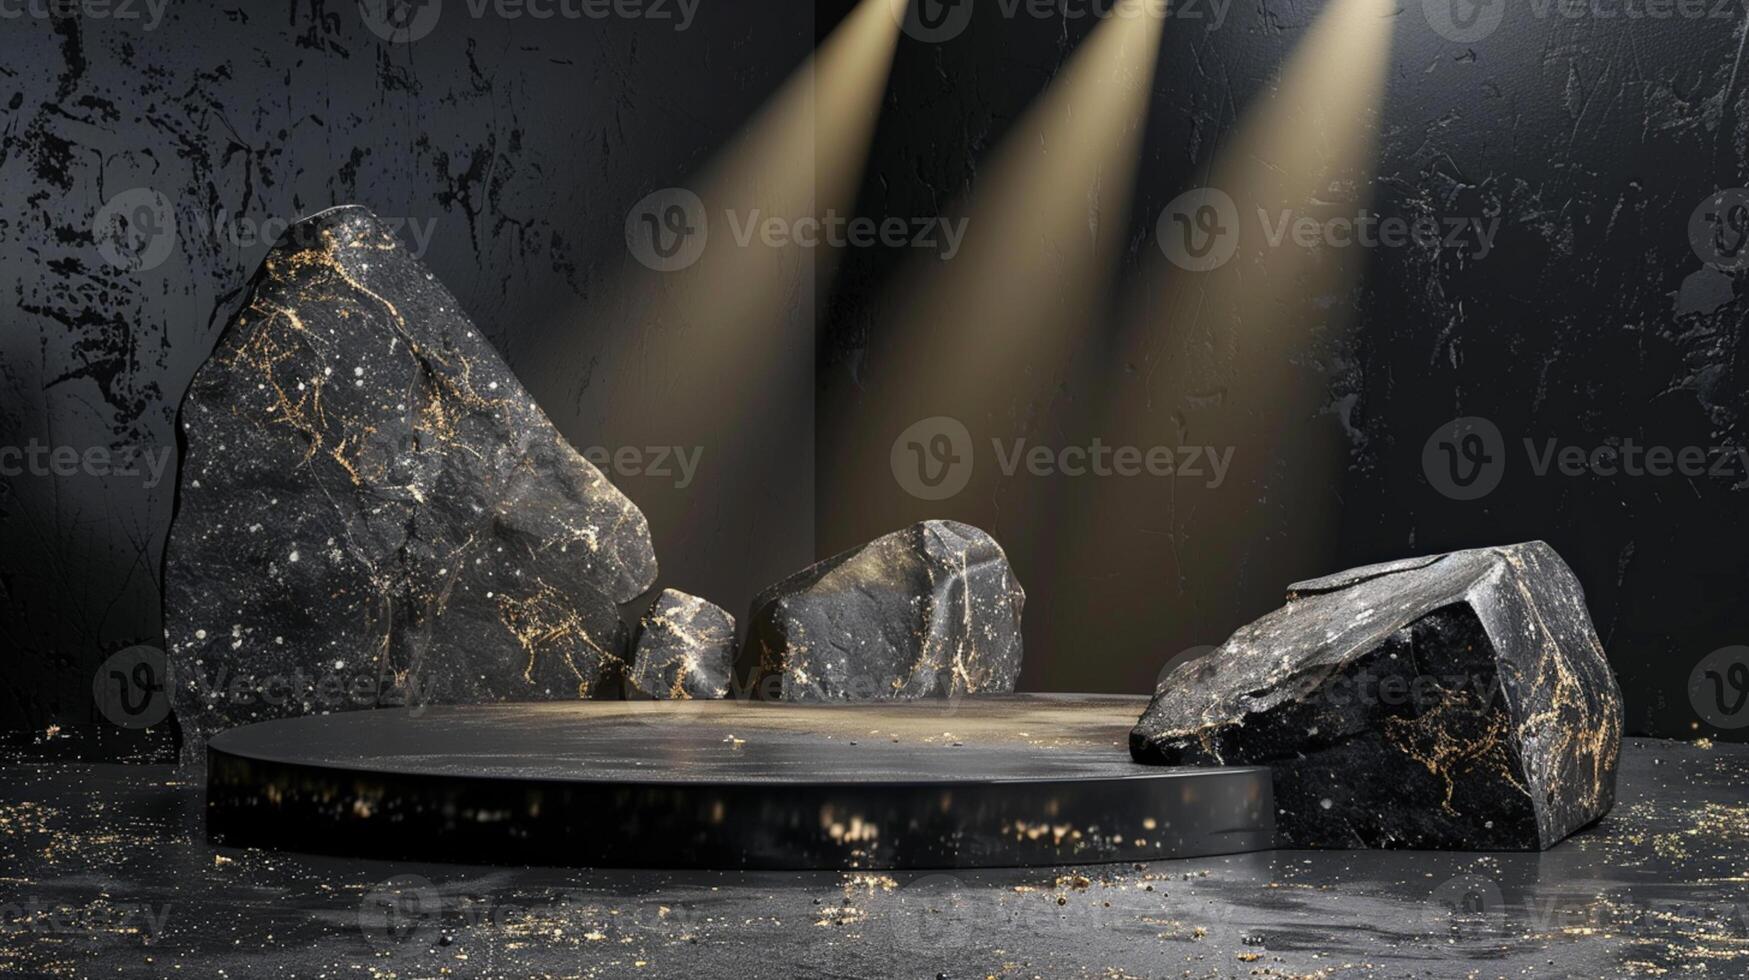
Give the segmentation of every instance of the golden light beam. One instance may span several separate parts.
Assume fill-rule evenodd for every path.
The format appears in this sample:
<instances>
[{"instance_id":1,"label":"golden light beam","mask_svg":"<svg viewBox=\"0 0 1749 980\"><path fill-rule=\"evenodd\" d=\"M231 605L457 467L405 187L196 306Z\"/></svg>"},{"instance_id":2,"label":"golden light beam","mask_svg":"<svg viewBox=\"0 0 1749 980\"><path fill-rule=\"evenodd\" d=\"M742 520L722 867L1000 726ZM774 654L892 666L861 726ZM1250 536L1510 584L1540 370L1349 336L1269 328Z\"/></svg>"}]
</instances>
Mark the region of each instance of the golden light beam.
<instances>
[{"instance_id":1,"label":"golden light beam","mask_svg":"<svg viewBox=\"0 0 1749 980\"><path fill-rule=\"evenodd\" d=\"M810 229L832 214L849 214L854 208L900 33L886 0L862 0L709 165L684 187L656 193L670 204L690 196L693 210L636 206L626 220L628 250L617 274L572 317L571 350L590 354L552 358L536 368L548 374L594 363L580 389L574 378L552 380L575 391L587 443L614 448L677 447L697 453L697 478L686 486L664 479L616 479L649 518L660 555L681 555L666 571L692 576L692 586L733 607L764 576L786 572L766 565L811 556L815 282L829 262L829 246L812 244ZM680 261L648 268L655 236L657 231ZM741 555L747 567L692 557L724 551Z\"/></svg>"},{"instance_id":2,"label":"golden light beam","mask_svg":"<svg viewBox=\"0 0 1749 980\"><path fill-rule=\"evenodd\" d=\"M933 254L916 259L893 289L894 301L869 350L873 395L867 403L843 411L844 426L830 445L833 472L848 484L893 489L893 493L859 491L860 522L871 530L915 519L916 503L895 492L888 455L894 438L919 419L935 416L961 417L980 440L1011 433L1050 399L1067 359L1111 285L1127 226L1164 18L1157 4L1124 0L1078 47L1052 84L1011 129L952 221L964 221L963 248L948 262Z\"/></svg>"},{"instance_id":3,"label":"golden light beam","mask_svg":"<svg viewBox=\"0 0 1749 980\"><path fill-rule=\"evenodd\" d=\"M883 0L863 0L729 149L721 161L705 172L696 189L710 216L709 246L691 270L654 280L662 297L656 313L709 330L686 344L687 358L697 363L706 378L719 376L722 363L711 364L711 355L739 356L738 366L755 370L758 356L745 348L798 302L805 306L811 328L813 296L800 294L801 267L808 264L808 250L825 256L830 248L789 241L774 247L761 231L747 238L748 228L782 227L788 240L812 221L849 213L854 207L900 30Z\"/></svg>"},{"instance_id":4,"label":"golden light beam","mask_svg":"<svg viewBox=\"0 0 1749 980\"><path fill-rule=\"evenodd\" d=\"M920 388L922 397L963 395L976 404L981 396L1012 385L1021 366L1031 358L1044 362L1081 335L1087 311L1105 287L1126 227L1163 21L1151 4L1131 1L1095 29L1044 95L1017 124L971 194L964 251L949 263L931 262L914 300L901 307L892 359ZM962 366L969 357L988 364L985 390L967 391Z\"/></svg>"},{"instance_id":5,"label":"golden light beam","mask_svg":"<svg viewBox=\"0 0 1749 980\"><path fill-rule=\"evenodd\" d=\"M1230 145L1218 154L1205 189L1227 195L1234 207L1220 222L1235 221L1232 258L1211 271L1186 271L1155 252L1151 270L1139 276L1119 343L1124 365L1139 366L1153 379L1150 395L1179 395L1214 385L1250 385L1250 393L1264 396L1289 367L1288 358L1306 348L1306 324L1295 319L1301 297L1334 295L1354 282L1361 271L1356 249L1299 245L1294 239L1295 221L1357 214L1368 209L1376 146L1376 129L1390 51L1391 8L1386 0L1332 0L1285 64L1273 92L1247 113ZM1165 216L1156 232L1171 245L1185 248L1202 234L1200 209ZM1268 404L1281 407L1281 398L1264 398Z\"/></svg>"},{"instance_id":6,"label":"golden light beam","mask_svg":"<svg viewBox=\"0 0 1749 980\"><path fill-rule=\"evenodd\" d=\"M884 0L863 0L691 187L704 206L704 250L687 269L650 272L628 266L627 281L612 290L645 321L635 343L653 359L673 355L663 365L676 389L708 410L729 407L714 400L739 386L719 383L727 372L744 372L738 382L757 381L760 342L770 340L778 324L805 318L808 335L781 339L812 344L812 253L825 254L829 249L806 243L807 229L831 215L848 214L855 202L900 31Z\"/></svg>"},{"instance_id":7,"label":"golden light beam","mask_svg":"<svg viewBox=\"0 0 1749 980\"><path fill-rule=\"evenodd\" d=\"M1178 636L1184 645L1220 643L1230 631L1233 589L1276 587L1321 567L1335 556L1337 490L1344 450L1320 369L1305 362L1317 354L1316 329L1339 335L1366 249L1297 244L1293 221L1363 213L1368 207L1391 44L1392 7L1384 0L1332 0L1285 63L1276 86L1248 110L1231 142L1217 154L1205 186L1230 197L1232 209L1207 207L1214 198L1198 192L1181 211L1168 207L1150 263L1138 276L1102 379L1109 395L1089 428L1109 444L1229 447L1234 453L1223 486L1185 477L1090 481L1075 486L1055 568L1097 568L1136 587L1108 592L1098 605L1052 619L1047 644L1084 643L1116 622L1138 624L1132 649L1105 648L1136 665L1137 679L1152 684L1152 671L1175 651L1159 649L1163 636ZM1227 261L1207 271L1189 271L1167 260L1167 248L1193 263L1213 227L1235 235ZM1058 662L1040 678L1047 685L1072 679L1075 666ZM1203 253L1211 264L1222 257L1217 247Z\"/></svg>"}]
</instances>

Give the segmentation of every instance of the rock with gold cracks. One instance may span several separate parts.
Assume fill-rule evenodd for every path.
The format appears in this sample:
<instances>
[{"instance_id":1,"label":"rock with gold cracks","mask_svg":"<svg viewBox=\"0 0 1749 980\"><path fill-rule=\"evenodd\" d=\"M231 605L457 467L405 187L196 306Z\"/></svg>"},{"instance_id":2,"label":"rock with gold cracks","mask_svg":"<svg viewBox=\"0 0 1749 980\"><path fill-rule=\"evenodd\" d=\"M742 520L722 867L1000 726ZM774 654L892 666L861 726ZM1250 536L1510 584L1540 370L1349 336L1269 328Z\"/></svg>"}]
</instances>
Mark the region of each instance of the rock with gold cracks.
<instances>
[{"instance_id":1,"label":"rock with gold cracks","mask_svg":"<svg viewBox=\"0 0 1749 980\"><path fill-rule=\"evenodd\" d=\"M735 655L736 621L725 609L700 598L672 589L665 589L641 622L634 644L630 681L635 689L657 699L721 699L730 695Z\"/></svg>"},{"instance_id":2,"label":"rock with gold cracks","mask_svg":"<svg viewBox=\"0 0 1749 980\"><path fill-rule=\"evenodd\" d=\"M345 206L294 223L267 256L244 307L194 378L179 417L184 448L178 502L165 559L165 618L174 702L191 762L212 733L238 724L312 712L395 705L579 698L619 686L628 638L616 605L647 591L658 568L644 514L561 436L450 294L369 211Z\"/></svg>"},{"instance_id":3,"label":"rock with gold cracks","mask_svg":"<svg viewBox=\"0 0 1749 980\"><path fill-rule=\"evenodd\" d=\"M754 600L740 668L758 694L784 700L907 700L933 696L1012 693L1023 656L1021 625L1025 594L1000 546L988 533L966 524L939 520L919 523L815 564L769 587Z\"/></svg>"},{"instance_id":4,"label":"rock with gold cracks","mask_svg":"<svg viewBox=\"0 0 1749 980\"><path fill-rule=\"evenodd\" d=\"M1573 572L1548 545L1537 541L1368 566L1290 586L1287 605L1242 628L1211 655L1181 665L1164 679L1131 736L1132 756L1142 762L1166 765L1265 765L1273 769L1279 846L1510 850L1544 850L1603 816L1613 805L1623 720L1621 697Z\"/></svg>"}]
</instances>

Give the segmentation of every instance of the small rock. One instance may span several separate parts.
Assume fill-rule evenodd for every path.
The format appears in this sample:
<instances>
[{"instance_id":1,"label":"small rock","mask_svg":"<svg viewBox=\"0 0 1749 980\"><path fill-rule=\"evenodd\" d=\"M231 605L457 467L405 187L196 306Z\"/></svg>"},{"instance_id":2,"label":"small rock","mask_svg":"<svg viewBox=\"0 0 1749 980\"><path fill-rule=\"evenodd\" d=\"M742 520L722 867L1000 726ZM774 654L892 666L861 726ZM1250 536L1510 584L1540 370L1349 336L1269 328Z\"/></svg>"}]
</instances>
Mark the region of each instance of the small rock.
<instances>
[{"instance_id":1,"label":"small rock","mask_svg":"<svg viewBox=\"0 0 1749 980\"><path fill-rule=\"evenodd\" d=\"M1213 654L1181 666L1165 678L1130 740L1137 761L1166 765L1268 765L1274 772L1278 844L1289 847L1386 847L1497 850L1546 848L1606 814L1613 804L1623 721L1620 692L1590 620L1579 581L1551 547L1538 542L1368 566L1290 587L1288 605L1241 629Z\"/></svg>"},{"instance_id":2,"label":"small rock","mask_svg":"<svg viewBox=\"0 0 1749 980\"><path fill-rule=\"evenodd\" d=\"M928 520L816 564L770 587L754 600L741 668L756 678L756 691L786 700L898 700L1013 691L1022 660L1021 620L1025 597L1000 546L987 533L966 524Z\"/></svg>"},{"instance_id":3,"label":"small rock","mask_svg":"<svg viewBox=\"0 0 1749 980\"><path fill-rule=\"evenodd\" d=\"M642 621L634 647L630 680L637 689L656 699L722 699L730 692L735 653L736 622L731 614L708 601L669 588L662 593Z\"/></svg>"}]
</instances>

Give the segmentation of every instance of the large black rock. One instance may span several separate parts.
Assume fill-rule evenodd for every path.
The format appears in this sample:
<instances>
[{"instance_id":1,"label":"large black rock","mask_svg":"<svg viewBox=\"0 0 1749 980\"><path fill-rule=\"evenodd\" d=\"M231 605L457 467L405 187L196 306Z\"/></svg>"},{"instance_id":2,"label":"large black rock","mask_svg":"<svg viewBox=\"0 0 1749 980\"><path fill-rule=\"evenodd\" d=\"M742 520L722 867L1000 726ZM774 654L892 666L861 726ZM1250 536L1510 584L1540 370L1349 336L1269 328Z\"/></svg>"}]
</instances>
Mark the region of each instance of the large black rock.
<instances>
[{"instance_id":1,"label":"large black rock","mask_svg":"<svg viewBox=\"0 0 1749 980\"><path fill-rule=\"evenodd\" d=\"M998 543L982 530L952 521L925 521L822 561L768 588L754 599L742 662L757 693L788 700L897 700L1013 691L1023 658L1021 623L1025 595Z\"/></svg>"},{"instance_id":2,"label":"large black rock","mask_svg":"<svg viewBox=\"0 0 1749 980\"><path fill-rule=\"evenodd\" d=\"M1165 765L1269 765L1274 772L1279 844L1294 847L1388 847L1492 850L1546 848L1604 815L1612 805L1622 728L1621 695L1590 620L1580 583L1552 548L1537 542L1375 565L1291 586L1286 606L1243 628L1210 656L1181 665L1166 678L1130 738L1133 758Z\"/></svg>"},{"instance_id":3,"label":"large black rock","mask_svg":"<svg viewBox=\"0 0 1749 980\"><path fill-rule=\"evenodd\" d=\"M179 419L184 443L178 505L165 556L165 620L176 708L192 759L211 732L240 723L314 711L393 704L577 698L621 677L627 637L615 604L647 591L658 571L643 514L565 441L443 287L367 210L349 207L324 212L293 225L269 254L251 286L250 299L193 380Z\"/></svg>"},{"instance_id":4,"label":"large black rock","mask_svg":"<svg viewBox=\"0 0 1749 980\"><path fill-rule=\"evenodd\" d=\"M673 589L665 589L642 620L634 645L630 680L635 689L657 699L720 699L730 695L735 656L736 622L731 614L711 602Z\"/></svg>"}]
</instances>

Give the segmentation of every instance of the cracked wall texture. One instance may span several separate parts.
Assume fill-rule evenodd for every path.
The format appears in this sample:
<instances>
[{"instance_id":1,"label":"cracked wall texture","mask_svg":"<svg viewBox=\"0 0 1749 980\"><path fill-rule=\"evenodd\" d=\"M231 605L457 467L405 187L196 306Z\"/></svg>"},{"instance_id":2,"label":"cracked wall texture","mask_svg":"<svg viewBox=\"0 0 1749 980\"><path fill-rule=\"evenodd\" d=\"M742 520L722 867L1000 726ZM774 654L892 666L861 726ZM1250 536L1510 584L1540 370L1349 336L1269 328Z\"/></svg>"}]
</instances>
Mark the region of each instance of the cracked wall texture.
<instances>
[{"instance_id":1,"label":"cracked wall texture","mask_svg":"<svg viewBox=\"0 0 1749 980\"><path fill-rule=\"evenodd\" d=\"M685 184L806 58L815 43L813 18L723 4L700 8L687 31L656 19L543 21L470 16L469 6L453 2L431 33L411 44L389 43L370 30L357 3L302 0L278 5L167 5L160 24L110 18L8 18L0 42L0 286L11 300L0 314L0 445L173 449L176 406L283 222L338 204L361 203L391 222L452 292L563 432L577 447L646 447L650 438L608 392L613 383L661 389L668 368L643 350L649 332L688 324L642 325L606 297L629 263L623 231L632 203L662 187ZM10 682L0 694L0 730L75 729L92 724L92 675L107 653L138 643L160 644L160 559L176 481L173 460L160 479L26 471L0 480L0 625ZM811 561L811 437L804 427L735 443L746 459L713 458L714 431L697 434L705 453L684 492L671 476L609 474L650 515L667 576L728 604L744 603L759 586ZM131 271L108 262L92 227L106 201L134 187L162 194L175 214L174 247L160 265ZM805 354L801 373L762 379L804 419L813 393ZM771 480L754 492L729 479L731 466L750 466ZM812 350L805 324L795 343Z\"/></svg>"}]
</instances>

